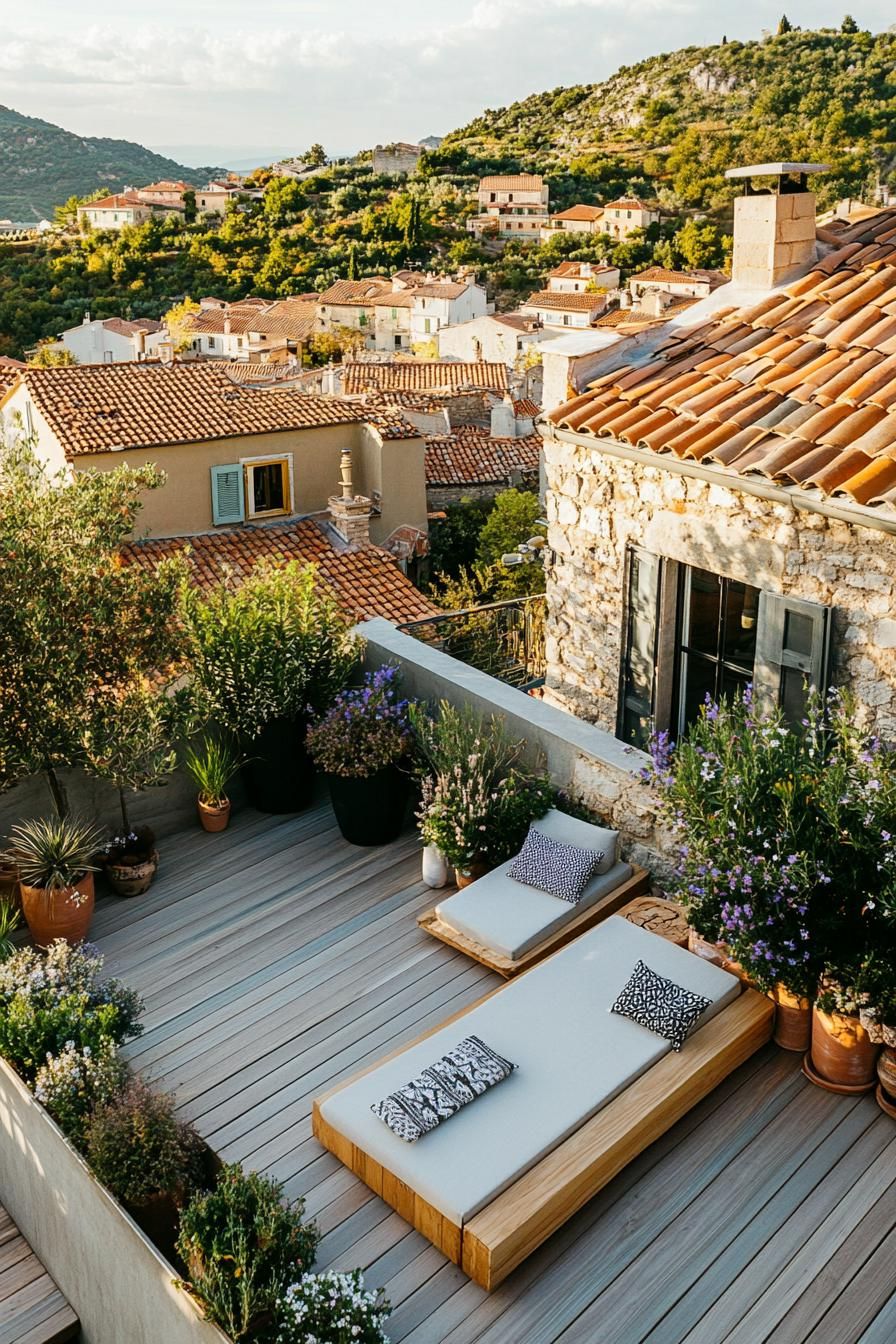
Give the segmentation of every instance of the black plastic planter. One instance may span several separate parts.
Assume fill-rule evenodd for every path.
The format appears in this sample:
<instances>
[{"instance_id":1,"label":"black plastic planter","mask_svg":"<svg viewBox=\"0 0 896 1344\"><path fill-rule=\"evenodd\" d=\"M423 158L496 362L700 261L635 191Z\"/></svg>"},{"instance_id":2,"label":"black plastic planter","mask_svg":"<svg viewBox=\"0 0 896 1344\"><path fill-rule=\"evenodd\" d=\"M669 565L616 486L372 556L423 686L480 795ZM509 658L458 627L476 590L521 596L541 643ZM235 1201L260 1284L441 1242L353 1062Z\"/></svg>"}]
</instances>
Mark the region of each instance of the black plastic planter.
<instances>
[{"instance_id":1,"label":"black plastic planter","mask_svg":"<svg viewBox=\"0 0 896 1344\"><path fill-rule=\"evenodd\" d=\"M266 724L257 737L246 745L246 753L249 759L242 772L249 804L258 810L273 814L295 813L304 809L313 801L314 767L306 748L307 721L303 718L298 720L275 719Z\"/></svg>"},{"instance_id":2,"label":"black plastic planter","mask_svg":"<svg viewBox=\"0 0 896 1344\"><path fill-rule=\"evenodd\" d=\"M333 808L341 833L348 842L360 846L375 846L389 843L398 837L404 826L410 789L410 777L396 766L392 765L366 777L326 776Z\"/></svg>"}]
</instances>

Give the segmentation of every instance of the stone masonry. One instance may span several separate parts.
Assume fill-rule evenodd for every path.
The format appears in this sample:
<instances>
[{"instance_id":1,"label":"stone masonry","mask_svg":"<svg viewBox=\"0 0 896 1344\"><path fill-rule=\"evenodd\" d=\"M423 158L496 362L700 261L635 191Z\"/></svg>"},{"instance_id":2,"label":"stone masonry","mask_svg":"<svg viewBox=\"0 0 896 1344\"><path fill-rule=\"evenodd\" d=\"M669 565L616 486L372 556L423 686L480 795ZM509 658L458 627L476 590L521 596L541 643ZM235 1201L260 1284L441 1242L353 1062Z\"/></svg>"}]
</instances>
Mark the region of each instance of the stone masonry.
<instances>
[{"instance_id":1,"label":"stone masonry","mask_svg":"<svg viewBox=\"0 0 896 1344\"><path fill-rule=\"evenodd\" d=\"M803 598L833 607L834 680L854 690L865 718L885 738L896 739L896 537L875 528L849 524L714 484L602 453L594 443L578 444L546 438L544 448L550 545L557 558L548 575L547 660L546 698L613 733L615 727L623 632L623 590L627 544L788 596Z\"/></svg>"}]
</instances>

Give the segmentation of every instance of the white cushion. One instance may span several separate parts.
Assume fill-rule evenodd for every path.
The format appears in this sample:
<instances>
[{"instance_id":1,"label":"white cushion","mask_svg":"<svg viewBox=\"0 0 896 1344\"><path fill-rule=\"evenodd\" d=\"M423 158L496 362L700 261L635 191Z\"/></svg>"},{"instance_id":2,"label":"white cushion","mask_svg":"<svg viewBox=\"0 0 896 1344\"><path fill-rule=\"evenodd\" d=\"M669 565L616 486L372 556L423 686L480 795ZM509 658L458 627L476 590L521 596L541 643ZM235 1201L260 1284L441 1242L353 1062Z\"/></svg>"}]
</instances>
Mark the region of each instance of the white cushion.
<instances>
[{"instance_id":1,"label":"white cushion","mask_svg":"<svg viewBox=\"0 0 896 1344\"><path fill-rule=\"evenodd\" d=\"M322 1103L322 1113L327 1122L459 1226L474 1215L671 1049L670 1043L633 1022L608 1011L640 958L658 973L712 1001L697 1027L739 995L741 983L727 972L616 915L611 917L453 1023L380 1065ZM372 1104L408 1081L470 1033L519 1066L513 1074L413 1145L401 1141L369 1110Z\"/></svg>"},{"instance_id":2,"label":"white cushion","mask_svg":"<svg viewBox=\"0 0 896 1344\"><path fill-rule=\"evenodd\" d=\"M532 825L557 841L586 849L603 850L604 857L577 902L573 904L512 879L507 875L516 859L511 859L438 904L435 910L440 920L481 946L509 959L516 960L630 878L633 870L628 864L617 862L618 831L608 830L552 810Z\"/></svg>"}]
</instances>

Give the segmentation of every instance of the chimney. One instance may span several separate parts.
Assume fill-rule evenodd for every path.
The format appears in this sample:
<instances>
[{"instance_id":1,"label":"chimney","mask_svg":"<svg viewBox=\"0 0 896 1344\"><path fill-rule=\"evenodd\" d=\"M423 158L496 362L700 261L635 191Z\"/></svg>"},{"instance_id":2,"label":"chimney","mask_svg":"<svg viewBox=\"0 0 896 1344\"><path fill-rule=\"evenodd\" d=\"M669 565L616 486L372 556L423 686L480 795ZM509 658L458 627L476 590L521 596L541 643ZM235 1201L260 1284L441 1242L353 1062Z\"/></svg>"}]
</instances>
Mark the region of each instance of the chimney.
<instances>
[{"instance_id":1,"label":"chimney","mask_svg":"<svg viewBox=\"0 0 896 1344\"><path fill-rule=\"evenodd\" d=\"M672 296L656 288L649 288L640 295L638 306L643 313L652 318L659 318L663 316L666 308L672 300Z\"/></svg>"},{"instance_id":2,"label":"chimney","mask_svg":"<svg viewBox=\"0 0 896 1344\"><path fill-rule=\"evenodd\" d=\"M490 418L490 437L515 438L517 426L512 397L506 393L503 399L492 407Z\"/></svg>"},{"instance_id":3,"label":"chimney","mask_svg":"<svg viewBox=\"0 0 896 1344\"><path fill-rule=\"evenodd\" d=\"M826 171L828 166L820 164L783 162L756 165L727 170L726 178L743 180L744 194L735 201L732 282L748 289L772 289L800 275L814 262L816 245L815 194L808 186L809 174ZM771 188L755 188L753 178L773 178Z\"/></svg>"},{"instance_id":4,"label":"chimney","mask_svg":"<svg viewBox=\"0 0 896 1344\"><path fill-rule=\"evenodd\" d=\"M352 479L352 458L350 449L344 449L341 454L340 467L340 494L330 497L328 503L332 525L340 537L350 545L357 546L369 543L370 537L370 520L372 512L372 501L368 498L354 494Z\"/></svg>"},{"instance_id":5,"label":"chimney","mask_svg":"<svg viewBox=\"0 0 896 1344\"><path fill-rule=\"evenodd\" d=\"M172 339L166 339L159 342L157 349L158 358L161 363L168 365L173 364L174 360L174 348Z\"/></svg>"}]
</instances>

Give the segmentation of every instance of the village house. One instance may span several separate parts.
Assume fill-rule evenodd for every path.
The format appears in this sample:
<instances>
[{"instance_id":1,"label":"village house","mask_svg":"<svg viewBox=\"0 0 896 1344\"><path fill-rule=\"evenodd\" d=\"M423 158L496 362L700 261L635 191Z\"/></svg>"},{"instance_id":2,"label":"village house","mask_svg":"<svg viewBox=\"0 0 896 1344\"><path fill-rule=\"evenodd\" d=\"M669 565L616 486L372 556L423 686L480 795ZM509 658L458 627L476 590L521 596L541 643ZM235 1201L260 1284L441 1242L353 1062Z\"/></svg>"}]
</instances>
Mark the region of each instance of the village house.
<instances>
[{"instance_id":1,"label":"village house","mask_svg":"<svg viewBox=\"0 0 896 1344\"><path fill-rule=\"evenodd\" d=\"M500 491L512 486L537 485L542 437L531 429L525 436L502 436L478 426L459 426L446 434L427 436L425 455L428 503L431 510L438 511L449 505L471 499L492 500Z\"/></svg>"},{"instance_id":2,"label":"village house","mask_svg":"<svg viewBox=\"0 0 896 1344\"><path fill-rule=\"evenodd\" d=\"M591 235L598 235L606 232L603 207L584 204L577 204L550 217L548 224L542 227L540 235L542 242L547 242L558 232Z\"/></svg>"},{"instance_id":3,"label":"village house","mask_svg":"<svg viewBox=\"0 0 896 1344\"><path fill-rule=\"evenodd\" d=\"M726 278L721 273L705 271L689 272L680 272L658 266L654 266L630 276L628 287L633 300L637 303L647 292L659 292L672 298L704 298Z\"/></svg>"},{"instance_id":4,"label":"village house","mask_svg":"<svg viewBox=\"0 0 896 1344\"><path fill-rule=\"evenodd\" d=\"M547 289L552 292L561 293L583 293L597 290L612 291L619 287L621 280L620 268L614 266L584 261L564 261L550 271L547 277Z\"/></svg>"},{"instance_id":5,"label":"village house","mask_svg":"<svg viewBox=\"0 0 896 1344\"><path fill-rule=\"evenodd\" d=\"M485 235L506 239L512 237L539 239L542 226L547 226L549 215L549 190L540 175L530 174L486 176L480 180L477 192L478 213L467 221L467 228L478 237Z\"/></svg>"},{"instance_id":6,"label":"village house","mask_svg":"<svg viewBox=\"0 0 896 1344\"><path fill-rule=\"evenodd\" d=\"M154 210L150 204L144 201L132 189L123 193L111 195L92 201L77 208L78 225L83 231L84 227L99 230L119 230L127 226L141 225L153 216Z\"/></svg>"},{"instance_id":7,"label":"village house","mask_svg":"<svg viewBox=\"0 0 896 1344\"><path fill-rule=\"evenodd\" d=\"M572 292L557 291L549 289L532 294L520 306L519 311L521 315L538 319L545 327L582 328L590 326L607 307L607 293L600 290Z\"/></svg>"},{"instance_id":8,"label":"village house","mask_svg":"<svg viewBox=\"0 0 896 1344\"><path fill-rule=\"evenodd\" d=\"M439 353L441 358L469 362L500 362L513 369L525 362L528 352L533 350L549 333L538 318L516 313L492 313L439 331Z\"/></svg>"},{"instance_id":9,"label":"village house","mask_svg":"<svg viewBox=\"0 0 896 1344\"><path fill-rule=\"evenodd\" d=\"M196 199L197 213L224 216L229 206L243 198L258 200L263 198L264 192L259 188L249 185L239 174L231 174L225 178L212 181L196 191Z\"/></svg>"},{"instance_id":10,"label":"village house","mask_svg":"<svg viewBox=\"0 0 896 1344\"><path fill-rule=\"evenodd\" d=\"M386 544L394 532L408 526L425 537L427 529L423 438L398 412L370 411L338 398L306 395L287 386L257 386L231 377L225 363L196 361L168 363L154 362L5 371L0 409L8 433L23 432L34 438L37 453L55 469L110 470L124 462L137 467L151 462L166 471L166 485L147 495L139 526L152 538L193 535L225 527L286 521L328 511L344 450L350 452L356 492L370 505L364 517L371 541Z\"/></svg>"},{"instance_id":11,"label":"village house","mask_svg":"<svg viewBox=\"0 0 896 1344\"><path fill-rule=\"evenodd\" d=\"M359 281L338 281L320 294L316 314L316 331L333 333L345 328L363 332L365 349L387 353L437 341L442 329L485 315L488 306L485 289L469 279L453 280L404 271L390 278L374 277Z\"/></svg>"},{"instance_id":12,"label":"village house","mask_svg":"<svg viewBox=\"0 0 896 1344\"><path fill-rule=\"evenodd\" d=\"M888 208L840 231L834 244L816 238L815 197L808 183L819 165L781 163L732 171L747 190L735 203L732 279L674 320L591 359L543 428L551 563L548 574L547 697L640 747L661 728L677 738L705 701L752 686L760 705L780 705L790 722L803 718L808 686L844 685L855 691L863 715L885 739L896 734L896 551L896 210Z\"/></svg>"},{"instance_id":13,"label":"village house","mask_svg":"<svg viewBox=\"0 0 896 1344\"><path fill-rule=\"evenodd\" d=\"M185 207L184 197L186 193L193 190L190 184L182 181L173 181L163 180L137 189L136 194L141 200L151 205L182 211Z\"/></svg>"},{"instance_id":14,"label":"village house","mask_svg":"<svg viewBox=\"0 0 896 1344\"><path fill-rule=\"evenodd\" d=\"M200 300L200 311L190 316L184 326L191 340L186 354L192 357L266 363L301 360L305 346L315 330L316 294L304 294L277 301L251 297L232 304L211 297Z\"/></svg>"},{"instance_id":15,"label":"village house","mask_svg":"<svg viewBox=\"0 0 896 1344\"><path fill-rule=\"evenodd\" d=\"M128 362L156 357L167 335L162 322L147 318L128 320L118 317L93 319L86 312L82 323L60 333L57 340L44 347L52 351L67 351L79 364Z\"/></svg>"},{"instance_id":16,"label":"village house","mask_svg":"<svg viewBox=\"0 0 896 1344\"><path fill-rule=\"evenodd\" d=\"M651 224L658 223L661 217L659 210L646 204L634 197L625 197L608 203L603 207L604 215L603 226L600 231L615 239L626 239L634 230L646 230Z\"/></svg>"}]
</instances>

